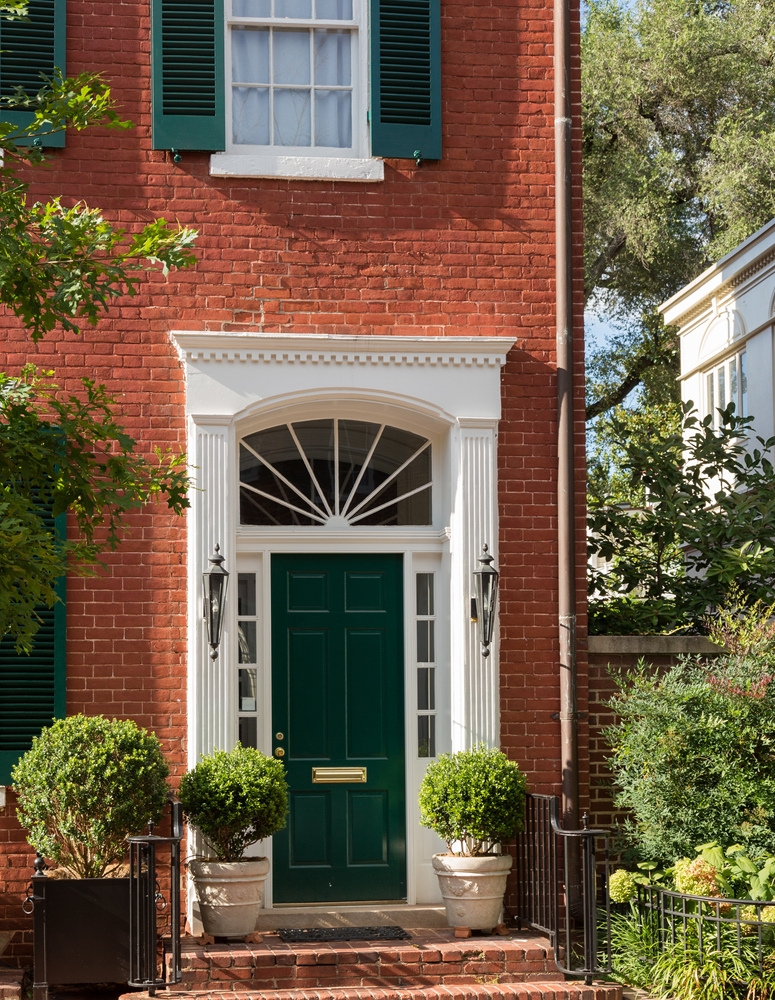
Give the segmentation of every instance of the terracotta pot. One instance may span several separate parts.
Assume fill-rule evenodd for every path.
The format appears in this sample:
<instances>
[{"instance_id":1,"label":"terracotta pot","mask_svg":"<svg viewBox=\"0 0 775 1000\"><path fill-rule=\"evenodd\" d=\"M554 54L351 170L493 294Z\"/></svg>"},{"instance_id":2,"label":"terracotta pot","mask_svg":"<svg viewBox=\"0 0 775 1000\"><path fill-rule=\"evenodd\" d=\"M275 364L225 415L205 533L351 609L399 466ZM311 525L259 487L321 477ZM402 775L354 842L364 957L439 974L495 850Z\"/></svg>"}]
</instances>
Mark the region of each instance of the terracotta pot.
<instances>
[{"instance_id":1,"label":"terracotta pot","mask_svg":"<svg viewBox=\"0 0 775 1000\"><path fill-rule=\"evenodd\" d=\"M491 930L499 923L502 909L508 874L513 862L512 855L496 855L469 857L437 853L432 859L445 903L448 924L453 927L463 926L473 929Z\"/></svg>"},{"instance_id":2,"label":"terracotta pot","mask_svg":"<svg viewBox=\"0 0 775 1000\"><path fill-rule=\"evenodd\" d=\"M270 869L268 858L254 858L237 862L201 861L190 861L188 867L193 877L201 917L205 932L215 937L243 937L255 931L263 896L264 885Z\"/></svg>"}]
</instances>

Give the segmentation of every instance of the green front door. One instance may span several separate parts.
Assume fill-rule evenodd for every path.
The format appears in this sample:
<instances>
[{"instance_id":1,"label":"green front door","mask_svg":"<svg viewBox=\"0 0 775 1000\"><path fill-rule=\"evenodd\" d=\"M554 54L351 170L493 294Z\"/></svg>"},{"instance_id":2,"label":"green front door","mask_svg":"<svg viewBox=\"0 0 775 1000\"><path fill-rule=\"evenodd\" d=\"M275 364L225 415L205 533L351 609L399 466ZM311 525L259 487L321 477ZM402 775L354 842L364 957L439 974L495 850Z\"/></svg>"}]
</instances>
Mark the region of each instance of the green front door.
<instances>
[{"instance_id":1,"label":"green front door","mask_svg":"<svg viewBox=\"0 0 775 1000\"><path fill-rule=\"evenodd\" d=\"M272 557L273 734L275 753L285 761L290 789L290 807L287 828L274 836L274 901L280 903L403 899L406 893L403 659L403 596L401 555L277 555Z\"/></svg>"}]
</instances>

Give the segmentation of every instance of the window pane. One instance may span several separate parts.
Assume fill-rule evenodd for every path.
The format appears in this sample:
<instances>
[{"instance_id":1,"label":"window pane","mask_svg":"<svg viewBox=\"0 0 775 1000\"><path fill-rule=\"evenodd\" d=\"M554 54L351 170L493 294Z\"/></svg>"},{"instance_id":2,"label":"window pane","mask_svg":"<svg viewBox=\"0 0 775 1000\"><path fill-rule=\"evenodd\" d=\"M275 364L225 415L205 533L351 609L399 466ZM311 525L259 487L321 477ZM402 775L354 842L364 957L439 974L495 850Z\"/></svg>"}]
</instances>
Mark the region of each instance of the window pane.
<instances>
[{"instance_id":1,"label":"window pane","mask_svg":"<svg viewBox=\"0 0 775 1000\"><path fill-rule=\"evenodd\" d=\"M239 717L239 740L243 746L257 749L257 719L254 717Z\"/></svg>"},{"instance_id":2,"label":"window pane","mask_svg":"<svg viewBox=\"0 0 775 1000\"><path fill-rule=\"evenodd\" d=\"M315 113L315 145L322 147L351 148L352 144L352 128L351 95L350 91L335 91L315 90L315 97L316 104Z\"/></svg>"},{"instance_id":3,"label":"window pane","mask_svg":"<svg viewBox=\"0 0 775 1000\"><path fill-rule=\"evenodd\" d=\"M418 616L434 616L433 574L418 573L416 577L417 595L417 608L416 612Z\"/></svg>"},{"instance_id":4,"label":"window pane","mask_svg":"<svg viewBox=\"0 0 775 1000\"><path fill-rule=\"evenodd\" d=\"M232 0L232 13L234 17L269 17L271 14L271 0Z\"/></svg>"},{"instance_id":5,"label":"window pane","mask_svg":"<svg viewBox=\"0 0 775 1000\"><path fill-rule=\"evenodd\" d=\"M238 576L238 616L252 617L256 615L256 579L255 574L246 574L240 573Z\"/></svg>"},{"instance_id":6,"label":"window pane","mask_svg":"<svg viewBox=\"0 0 775 1000\"><path fill-rule=\"evenodd\" d=\"M734 403L736 408L736 412L739 412L738 379L737 374L737 358L732 358L729 363L729 382L730 402Z\"/></svg>"},{"instance_id":7,"label":"window pane","mask_svg":"<svg viewBox=\"0 0 775 1000\"><path fill-rule=\"evenodd\" d=\"M280 146L311 146L310 90L294 90L274 89L274 144Z\"/></svg>"},{"instance_id":8,"label":"window pane","mask_svg":"<svg viewBox=\"0 0 775 1000\"><path fill-rule=\"evenodd\" d=\"M311 83L310 70L310 32L306 30L274 30L273 35L273 83L278 84L307 84Z\"/></svg>"},{"instance_id":9,"label":"window pane","mask_svg":"<svg viewBox=\"0 0 775 1000\"><path fill-rule=\"evenodd\" d=\"M320 19L343 20L352 20L352 0L316 0L316 17Z\"/></svg>"},{"instance_id":10,"label":"window pane","mask_svg":"<svg viewBox=\"0 0 775 1000\"><path fill-rule=\"evenodd\" d=\"M417 661L421 663L431 663L435 662L435 637L434 633L435 625L435 621L419 621L416 623L417 629Z\"/></svg>"},{"instance_id":11,"label":"window pane","mask_svg":"<svg viewBox=\"0 0 775 1000\"><path fill-rule=\"evenodd\" d=\"M435 717L431 716L418 716L418 757L422 758L429 757L435 757Z\"/></svg>"},{"instance_id":12,"label":"window pane","mask_svg":"<svg viewBox=\"0 0 775 1000\"><path fill-rule=\"evenodd\" d=\"M717 370L718 380L718 385L719 407L723 410L726 406L726 390L725 367L723 366Z\"/></svg>"},{"instance_id":13,"label":"window pane","mask_svg":"<svg viewBox=\"0 0 775 1000\"><path fill-rule=\"evenodd\" d=\"M430 710L429 687L429 679L430 669L426 667L422 667L417 669L417 706L418 710Z\"/></svg>"},{"instance_id":14,"label":"window pane","mask_svg":"<svg viewBox=\"0 0 775 1000\"><path fill-rule=\"evenodd\" d=\"M714 376L712 373L707 375L706 381L707 395L708 413L713 414L715 409L714 398Z\"/></svg>"},{"instance_id":15,"label":"window pane","mask_svg":"<svg viewBox=\"0 0 775 1000\"><path fill-rule=\"evenodd\" d=\"M380 429L379 424L348 420L339 420L338 425L340 510L345 511L354 507L371 492L368 470L361 477L361 471ZM316 115L319 115L319 105L316 109ZM353 493L357 481L357 490Z\"/></svg>"},{"instance_id":16,"label":"window pane","mask_svg":"<svg viewBox=\"0 0 775 1000\"><path fill-rule=\"evenodd\" d=\"M239 652L238 659L240 663L257 663L256 650L256 622L240 621L238 624L238 638Z\"/></svg>"},{"instance_id":17,"label":"window pane","mask_svg":"<svg viewBox=\"0 0 775 1000\"><path fill-rule=\"evenodd\" d=\"M237 144L270 145L269 89L234 87L232 93L233 142Z\"/></svg>"},{"instance_id":18,"label":"window pane","mask_svg":"<svg viewBox=\"0 0 775 1000\"><path fill-rule=\"evenodd\" d=\"M275 0L275 17L282 18L311 18L311 0Z\"/></svg>"},{"instance_id":19,"label":"window pane","mask_svg":"<svg viewBox=\"0 0 775 1000\"><path fill-rule=\"evenodd\" d=\"M740 364L740 414L747 417L747 383L746 360L746 354L742 353L739 358Z\"/></svg>"},{"instance_id":20,"label":"window pane","mask_svg":"<svg viewBox=\"0 0 775 1000\"><path fill-rule=\"evenodd\" d=\"M243 668L239 670L239 712L255 712L257 709L257 672L255 668L249 669Z\"/></svg>"},{"instance_id":21,"label":"window pane","mask_svg":"<svg viewBox=\"0 0 775 1000\"><path fill-rule=\"evenodd\" d=\"M350 86L351 80L351 33L347 31L325 30L318 29L314 31L314 60L315 74L314 81L316 85Z\"/></svg>"},{"instance_id":22,"label":"window pane","mask_svg":"<svg viewBox=\"0 0 775 1000\"><path fill-rule=\"evenodd\" d=\"M239 83L261 83L266 84L270 83L269 54L269 28L234 27L231 32L232 44L232 81Z\"/></svg>"}]
</instances>

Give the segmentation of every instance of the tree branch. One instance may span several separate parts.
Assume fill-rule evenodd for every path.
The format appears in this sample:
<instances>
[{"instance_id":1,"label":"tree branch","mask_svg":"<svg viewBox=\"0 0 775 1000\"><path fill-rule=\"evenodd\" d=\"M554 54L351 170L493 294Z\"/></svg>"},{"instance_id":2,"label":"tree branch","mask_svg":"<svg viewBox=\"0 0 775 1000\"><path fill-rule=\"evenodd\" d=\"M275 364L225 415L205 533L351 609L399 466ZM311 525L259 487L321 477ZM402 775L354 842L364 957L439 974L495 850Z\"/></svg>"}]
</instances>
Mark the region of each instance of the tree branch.
<instances>
[{"instance_id":1,"label":"tree branch","mask_svg":"<svg viewBox=\"0 0 775 1000\"><path fill-rule=\"evenodd\" d=\"M653 364L653 357L647 354L643 354L634 358L623 380L614 388L586 407L585 419L588 421L623 402L632 390L636 388L641 382L643 373Z\"/></svg>"},{"instance_id":2,"label":"tree branch","mask_svg":"<svg viewBox=\"0 0 775 1000\"><path fill-rule=\"evenodd\" d=\"M607 246L598 256L589 268L585 276L584 293L586 303L595 291L602 276L615 258L623 249L626 244L627 237L625 232L619 231L609 242Z\"/></svg>"}]
</instances>

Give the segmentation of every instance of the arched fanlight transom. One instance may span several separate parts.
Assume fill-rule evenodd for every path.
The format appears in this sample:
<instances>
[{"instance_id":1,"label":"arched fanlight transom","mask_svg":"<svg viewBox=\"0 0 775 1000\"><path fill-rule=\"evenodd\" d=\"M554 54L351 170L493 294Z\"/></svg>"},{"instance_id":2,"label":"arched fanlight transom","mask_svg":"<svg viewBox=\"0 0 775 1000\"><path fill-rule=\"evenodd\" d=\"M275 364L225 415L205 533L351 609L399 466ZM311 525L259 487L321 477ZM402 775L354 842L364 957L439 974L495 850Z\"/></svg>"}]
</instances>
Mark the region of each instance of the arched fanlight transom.
<instances>
[{"instance_id":1,"label":"arched fanlight transom","mask_svg":"<svg viewBox=\"0 0 775 1000\"><path fill-rule=\"evenodd\" d=\"M430 440L390 425L334 418L287 423L248 435L240 441L240 522L247 525L354 526L427 525L431 523L432 466Z\"/></svg>"}]
</instances>

